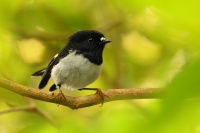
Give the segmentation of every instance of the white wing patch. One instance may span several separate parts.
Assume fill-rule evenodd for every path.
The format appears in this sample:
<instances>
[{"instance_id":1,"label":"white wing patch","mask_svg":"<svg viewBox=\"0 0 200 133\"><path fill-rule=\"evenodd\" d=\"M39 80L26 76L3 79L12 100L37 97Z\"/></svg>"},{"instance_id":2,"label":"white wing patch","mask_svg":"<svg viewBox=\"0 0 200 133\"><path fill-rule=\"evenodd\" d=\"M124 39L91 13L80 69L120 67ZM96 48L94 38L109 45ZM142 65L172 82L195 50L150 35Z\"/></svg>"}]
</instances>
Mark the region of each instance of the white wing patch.
<instances>
[{"instance_id":1,"label":"white wing patch","mask_svg":"<svg viewBox=\"0 0 200 133\"><path fill-rule=\"evenodd\" d=\"M53 59L49 65L50 65L54 62L55 58L59 57L58 56L58 54L56 54L53 58Z\"/></svg>"},{"instance_id":2,"label":"white wing patch","mask_svg":"<svg viewBox=\"0 0 200 133\"><path fill-rule=\"evenodd\" d=\"M53 58L55 59L58 55L57 53Z\"/></svg>"}]
</instances>

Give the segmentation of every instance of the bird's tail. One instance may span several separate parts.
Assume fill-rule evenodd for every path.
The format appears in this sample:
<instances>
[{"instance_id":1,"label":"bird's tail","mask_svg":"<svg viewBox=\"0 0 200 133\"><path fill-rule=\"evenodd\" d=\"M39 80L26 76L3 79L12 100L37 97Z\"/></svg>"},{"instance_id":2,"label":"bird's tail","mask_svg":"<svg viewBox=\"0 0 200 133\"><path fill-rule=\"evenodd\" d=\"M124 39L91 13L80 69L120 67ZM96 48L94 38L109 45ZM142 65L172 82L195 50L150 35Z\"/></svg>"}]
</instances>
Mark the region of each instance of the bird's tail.
<instances>
[{"instance_id":1,"label":"bird's tail","mask_svg":"<svg viewBox=\"0 0 200 133\"><path fill-rule=\"evenodd\" d=\"M41 76L46 72L46 68L44 68L42 69L38 71L37 71L30 76L34 76L32 77L36 76Z\"/></svg>"}]
</instances>

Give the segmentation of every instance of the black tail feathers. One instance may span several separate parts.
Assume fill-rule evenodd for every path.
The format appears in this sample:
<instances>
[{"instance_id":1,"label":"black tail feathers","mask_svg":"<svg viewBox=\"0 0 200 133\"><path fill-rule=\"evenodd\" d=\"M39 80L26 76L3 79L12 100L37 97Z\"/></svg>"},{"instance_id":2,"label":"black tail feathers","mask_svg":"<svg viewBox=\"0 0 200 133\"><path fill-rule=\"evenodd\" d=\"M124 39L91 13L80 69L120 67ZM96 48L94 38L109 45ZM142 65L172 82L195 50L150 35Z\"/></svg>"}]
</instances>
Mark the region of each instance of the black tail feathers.
<instances>
[{"instance_id":1,"label":"black tail feathers","mask_svg":"<svg viewBox=\"0 0 200 133\"><path fill-rule=\"evenodd\" d=\"M46 68L44 68L32 74L31 76L41 76L46 72Z\"/></svg>"},{"instance_id":2,"label":"black tail feathers","mask_svg":"<svg viewBox=\"0 0 200 133\"><path fill-rule=\"evenodd\" d=\"M57 89L56 85L54 84L50 87L49 91L53 91Z\"/></svg>"},{"instance_id":3,"label":"black tail feathers","mask_svg":"<svg viewBox=\"0 0 200 133\"><path fill-rule=\"evenodd\" d=\"M41 81L39 85L39 89L41 89L45 87L50 77L50 74L48 73L46 73L46 68L44 68L32 74L32 76L43 76Z\"/></svg>"}]
</instances>

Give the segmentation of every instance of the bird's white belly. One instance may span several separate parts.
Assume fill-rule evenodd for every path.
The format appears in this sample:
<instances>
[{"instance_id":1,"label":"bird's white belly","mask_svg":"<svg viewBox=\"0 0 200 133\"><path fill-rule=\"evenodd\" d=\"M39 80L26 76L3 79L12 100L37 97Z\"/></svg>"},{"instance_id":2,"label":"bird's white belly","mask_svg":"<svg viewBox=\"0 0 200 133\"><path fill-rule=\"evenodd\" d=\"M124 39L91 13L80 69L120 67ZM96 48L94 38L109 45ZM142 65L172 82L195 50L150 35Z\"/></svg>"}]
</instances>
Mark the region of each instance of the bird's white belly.
<instances>
[{"instance_id":1,"label":"bird's white belly","mask_svg":"<svg viewBox=\"0 0 200 133\"><path fill-rule=\"evenodd\" d=\"M67 54L67 57L65 57L62 59L61 59L59 63L53 67L51 74L53 80L56 85L61 84L61 88L71 88L78 89L83 88L96 80L100 74L102 70L102 63L101 65L97 65L92 63L86 58L85 58L81 55L76 55L75 52L74 52Z\"/></svg>"}]
</instances>

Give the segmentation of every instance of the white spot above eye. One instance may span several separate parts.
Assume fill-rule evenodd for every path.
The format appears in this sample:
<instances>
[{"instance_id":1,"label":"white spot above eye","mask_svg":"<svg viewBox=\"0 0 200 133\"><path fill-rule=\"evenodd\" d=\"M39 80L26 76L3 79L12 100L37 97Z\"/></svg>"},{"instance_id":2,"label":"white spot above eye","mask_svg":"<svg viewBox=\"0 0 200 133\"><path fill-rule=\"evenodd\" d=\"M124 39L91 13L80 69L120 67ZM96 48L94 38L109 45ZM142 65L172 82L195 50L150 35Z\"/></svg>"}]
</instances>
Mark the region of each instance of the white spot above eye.
<instances>
[{"instance_id":1,"label":"white spot above eye","mask_svg":"<svg viewBox=\"0 0 200 133\"><path fill-rule=\"evenodd\" d=\"M100 40L101 41L105 41L107 39L105 37L101 37Z\"/></svg>"}]
</instances>

